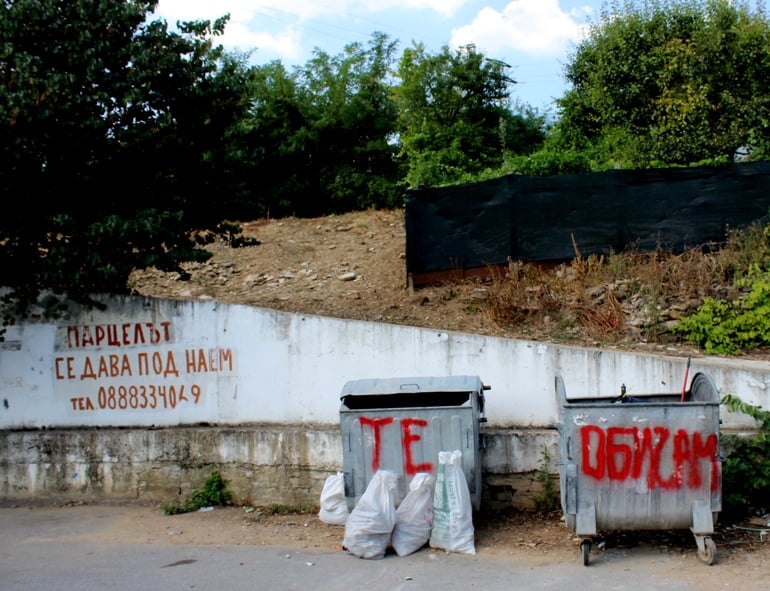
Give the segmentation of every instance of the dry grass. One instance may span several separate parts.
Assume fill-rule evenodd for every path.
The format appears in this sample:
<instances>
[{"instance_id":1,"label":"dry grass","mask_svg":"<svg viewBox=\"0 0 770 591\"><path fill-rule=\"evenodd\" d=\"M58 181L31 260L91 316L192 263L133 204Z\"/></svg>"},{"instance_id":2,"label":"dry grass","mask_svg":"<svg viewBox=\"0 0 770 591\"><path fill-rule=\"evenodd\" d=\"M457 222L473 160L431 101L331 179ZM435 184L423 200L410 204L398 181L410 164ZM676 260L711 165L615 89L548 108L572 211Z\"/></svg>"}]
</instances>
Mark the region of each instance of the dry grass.
<instances>
[{"instance_id":1,"label":"dry grass","mask_svg":"<svg viewBox=\"0 0 770 591\"><path fill-rule=\"evenodd\" d=\"M696 248L677 254L662 252L645 253L632 251L601 256L583 257L576 247L574 260L552 268L512 261L504 271L492 269L487 311L492 322L502 326L526 326L532 333L546 330L557 338L562 335L565 340L579 333L592 340L609 343L638 338L648 342L661 342L671 338L670 327L679 318L694 311L707 298L733 298L740 294L733 286L735 279L746 275L750 266L758 264L765 269L770 258L770 242L766 226L756 225L742 232L732 232L724 244Z\"/></svg>"}]
</instances>

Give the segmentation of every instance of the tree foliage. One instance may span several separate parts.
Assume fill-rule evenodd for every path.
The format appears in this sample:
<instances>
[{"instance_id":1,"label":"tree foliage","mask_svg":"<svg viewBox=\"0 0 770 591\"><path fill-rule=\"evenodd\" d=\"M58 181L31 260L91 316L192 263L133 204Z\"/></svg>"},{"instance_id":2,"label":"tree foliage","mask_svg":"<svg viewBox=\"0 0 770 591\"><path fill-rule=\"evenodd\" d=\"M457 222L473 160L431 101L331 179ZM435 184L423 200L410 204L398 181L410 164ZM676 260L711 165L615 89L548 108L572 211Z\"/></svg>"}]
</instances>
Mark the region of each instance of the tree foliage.
<instances>
[{"instance_id":1,"label":"tree foliage","mask_svg":"<svg viewBox=\"0 0 770 591\"><path fill-rule=\"evenodd\" d=\"M253 53L228 55L215 41L229 20L180 22L173 28L153 15L158 0L106 2L99 0L14 0L3 2L0 23L0 190L6 210L0 221L0 249L6 300L16 304L15 313L22 314L41 292L51 291L85 303L93 294L128 292L131 271L151 266L184 274L179 264L209 256L201 246L219 232L233 239L240 226L230 220L261 216L315 216L370 207L399 207L409 180L425 184L471 181L500 172L500 166L514 154L528 153L543 141L544 118L526 107L510 107L511 80L505 66L470 47L431 55L418 45L404 53L397 68L396 43L381 33L374 33L368 45L350 44L336 57L317 49L306 65L289 70L278 61L251 66Z\"/></svg>"},{"instance_id":2,"label":"tree foliage","mask_svg":"<svg viewBox=\"0 0 770 591\"><path fill-rule=\"evenodd\" d=\"M515 82L508 73L509 66L501 61L490 59L473 46L465 46L453 52L446 46L437 54L428 53L423 44L416 44L403 52L397 71L399 82L394 89L399 119L398 129L403 155L407 164L407 182L413 187L447 184L479 175L487 169L502 169L508 149L522 153L540 145L543 138L542 121L530 112L528 117L513 110L510 104L511 89Z\"/></svg>"},{"instance_id":3,"label":"tree foliage","mask_svg":"<svg viewBox=\"0 0 770 591\"><path fill-rule=\"evenodd\" d=\"M176 268L179 262L203 256L191 232L210 227L218 220L210 215L218 189L214 170L227 156L221 147L229 129L241 117L243 71L239 63L224 58L221 47L213 46L212 37L222 33L227 19L179 23L179 32L171 32L164 21L149 20L156 1L104 2L97 0L5 1L0 26L0 181L4 211L0 221L0 252L3 262L4 284L13 290L21 309L43 289L88 301L89 294L126 291L128 274L136 267Z\"/></svg>"},{"instance_id":4,"label":"tree foliage","mask_svg":"<svg viewBox=\"0 0 770 591\"><path fill-rule=\"evenodd\" d=\"M372 207L393 207L399 205L403 190L400 168L396 158L397 147L389 140L395 132L396 110L390 95L388 78L396 46L384 34L374 33L368 46L356 43L346 46L341 54L332 56L318 49L304 66L289 71L278 61L251 68L247 93L249 112L239 126L237 144L243 173L252 189L253 213L281 217L286 215L315 216Z\"/></svg>"},{"instance_id":5,"label":"tree foliage","mask_svg":"<svg viewBox=\"0 0 770 591\"><path fill-rule=\"evenodd\" d=\"M686 165L703 161L731 161L739 147L750 146L756 155L766 152L770 109L770 24L762 6L752 10L748 3L725 0L658 0L639 2L629 1L623 4L605 5L599 20L591 26L587 38L573 50L565 69L565 77L572 87L559 101L560 117L554 136L561 146L589 152L600 168L619 164L628 167L646 167L658 165Z\"/></svg>"},{"instance_id":6,"label":"tree foliage","mask_svg":"<svg viewBox=\"0 0 770 591\"><path fill-rule=\"evenodd\" d=\"M399 206L403 188L395 147L390 140L396 129L396 108L390 96L389 75L394 59L395 43L382 33L374 33L368 48L358 43L349 44L340 55L332 56L316 48L312 59L296 71L300 107L308 124L303 137L303 152L312 156L304 160L304 166L299 169L292 197L293 205L305 215L355 210L375 206Z\"/></svg>"}]
</instances>

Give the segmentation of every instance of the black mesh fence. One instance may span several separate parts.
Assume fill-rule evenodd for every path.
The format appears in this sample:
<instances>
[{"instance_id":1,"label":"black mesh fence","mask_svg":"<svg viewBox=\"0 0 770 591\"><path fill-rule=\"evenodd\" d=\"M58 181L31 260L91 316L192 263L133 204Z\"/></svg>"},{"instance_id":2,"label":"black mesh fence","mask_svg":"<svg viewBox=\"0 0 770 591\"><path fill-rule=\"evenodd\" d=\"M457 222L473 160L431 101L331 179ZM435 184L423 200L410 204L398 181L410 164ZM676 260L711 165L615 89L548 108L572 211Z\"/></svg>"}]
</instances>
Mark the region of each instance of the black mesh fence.
<instances>
[{"instance_id":1,"label":"black mesh fence","mask_svg":"<svg viewBox=\"0 0 770 591\"><path fill-rule=\"evenodd\" d=\"M489 268L515 261L547 263L564 262L580 255L619 253L632 249L637 252L661 251L677 253L699 246L724 242L730 229L744 227L756 221L765 221L770 210L770 161L713 167L642 170L617 170L600 173L552 176L527 176L513 175L485 182L442 188L408 190L406 197L406 272L415 284L428 283L448 275L484 274Z\"/></svg>"}]
</instances>

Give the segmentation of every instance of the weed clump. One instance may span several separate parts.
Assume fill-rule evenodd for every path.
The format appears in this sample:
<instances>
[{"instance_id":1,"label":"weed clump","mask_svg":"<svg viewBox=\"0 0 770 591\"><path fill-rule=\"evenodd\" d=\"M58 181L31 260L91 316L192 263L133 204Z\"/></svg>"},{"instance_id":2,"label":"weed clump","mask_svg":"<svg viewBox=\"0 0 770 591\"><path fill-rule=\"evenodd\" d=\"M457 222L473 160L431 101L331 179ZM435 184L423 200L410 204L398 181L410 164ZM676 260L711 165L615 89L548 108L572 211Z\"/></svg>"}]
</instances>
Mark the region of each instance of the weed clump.
<instances>
[{"instance_id":1,"label":"weed clump","mask_svg":"<svg viewBox=\"0 0 770 591\"><path fill-rule=\"evenodd\" d=\"M161 506L166 515L171 515L196 511L204 507L215 506L223 506L228 504L232 497L232 493L227 487L227 482L216 468L212 467L209 475L203 483L202 487L197 489L192 490L188 499L183 502L164 503Z\"/></svg>"},{"instance_id":2,"label":"weed clump","mask_svg":"<svg viewBox=\"0 0 770 591\"><path fill-rule=\"evenodd\" d=\"M534 497L535 510L548 513L559 510L561 506L560 490L557 481L551 472L552 459L547 447L543 446L541 453L541 458L540 467L537 473L537 479L541 484L542 487L541 492Z\"/></svg>"}]
</instances>

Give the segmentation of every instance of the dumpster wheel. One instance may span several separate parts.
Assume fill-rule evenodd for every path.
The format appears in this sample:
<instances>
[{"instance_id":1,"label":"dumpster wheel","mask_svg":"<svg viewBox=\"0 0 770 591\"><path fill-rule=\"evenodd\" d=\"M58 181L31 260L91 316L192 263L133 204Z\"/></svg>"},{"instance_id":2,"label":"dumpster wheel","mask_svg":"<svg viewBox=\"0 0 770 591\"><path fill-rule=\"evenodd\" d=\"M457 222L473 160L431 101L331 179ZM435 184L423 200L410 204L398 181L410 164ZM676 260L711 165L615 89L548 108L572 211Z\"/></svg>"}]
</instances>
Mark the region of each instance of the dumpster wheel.
<instances>
[{"instance_id":1,"label":"dumpster wheel","mask_svg":"<svg viewBox=\"0 0 770 591\"><path fill-rule=\"evenodd\" d=\"M717 552L716 544L710 536L696 536L696 541L698 548L698 558L707 565L712 565L716 562Z\"/></svg>"},{"instance_id":2,"label":"dumpster wheel","mask_svg":"<svg viewBox=\"0 0 770 591\"><path fill-rule=\"evenodd\" d=\"M581 542L580 546L583 560L584 567L589 565L589 558L591 546L591 539L586 539Z\"/></svg>"}]
</instances>

